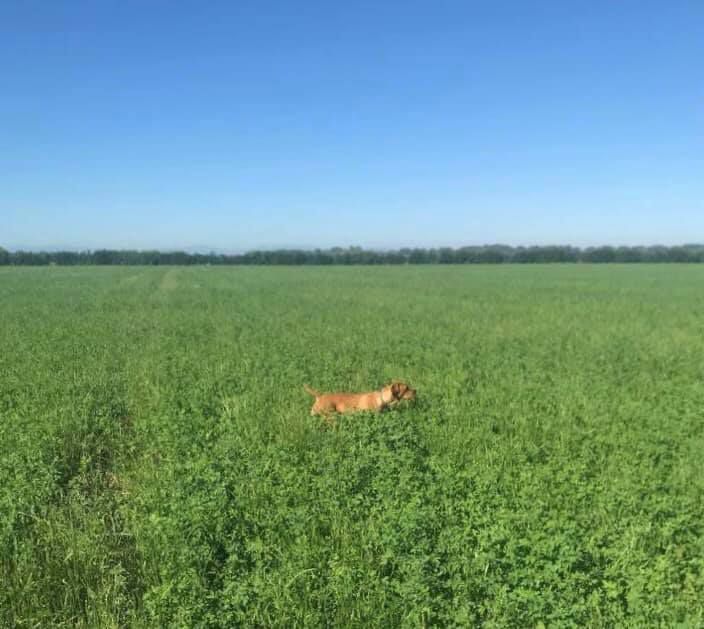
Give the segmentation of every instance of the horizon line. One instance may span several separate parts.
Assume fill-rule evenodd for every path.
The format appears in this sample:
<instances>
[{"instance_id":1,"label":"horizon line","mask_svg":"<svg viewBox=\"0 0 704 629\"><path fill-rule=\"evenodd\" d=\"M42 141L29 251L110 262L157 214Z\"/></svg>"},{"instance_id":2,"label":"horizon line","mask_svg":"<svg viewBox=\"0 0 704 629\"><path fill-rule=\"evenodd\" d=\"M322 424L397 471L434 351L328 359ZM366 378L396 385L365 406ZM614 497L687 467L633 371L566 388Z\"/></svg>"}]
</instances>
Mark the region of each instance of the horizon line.
<instances>
[{"instance_id":1,"label":"horizon line","mask_svg":"<svg viewBox=\"0 0 704 629\"><path fill-rule=\"evenodd\" d=\"M491 248L525 249L546 248L559 248L583 251L608 248L615 249L695 248L704 246L704 242L683 242L675 244L667 244L659 243L630 245L620 244L576 245L566 243L538 244L525 244L513 245L500 242L487 242L482 244L450 245L408 245L393 247L366 247L361 245L305 246L278 246L241 249L232 249L221 247L202 247L198 246L180 247L112 247L105 246L91 247L61 246L19 247L0 247L9 253L25 252L32 253L94 253L100 251L123 252L153 252L169 254L182 253L189 255L245 255L249 253L286 251L291 252L327 252L339 250L353 250L378 253L399 252L407 250L453 250Z\"/></svg>"}]
</instances>

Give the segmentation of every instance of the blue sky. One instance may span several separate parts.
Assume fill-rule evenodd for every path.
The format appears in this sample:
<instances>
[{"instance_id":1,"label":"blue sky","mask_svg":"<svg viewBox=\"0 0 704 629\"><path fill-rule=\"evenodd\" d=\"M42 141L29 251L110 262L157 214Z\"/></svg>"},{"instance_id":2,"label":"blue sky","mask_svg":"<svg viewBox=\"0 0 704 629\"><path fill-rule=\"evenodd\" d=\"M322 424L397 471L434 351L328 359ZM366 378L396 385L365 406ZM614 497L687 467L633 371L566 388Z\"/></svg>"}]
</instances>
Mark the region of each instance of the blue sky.
<instances>
[{"instance_id":1,"label":"blue sky","mask_svg":"<svg viewBox=\"0 0 704 629\"><path fill-rule=\"evenodd\" d=\"M381 247L480 244L671 244L704 240L704 5L703 1L383 2L181 2L133 1L47 2L43 0L0 4L0 246L23 247L209 247L235 251L261 247L354 245Z\"/></svg>"}]
</instances>

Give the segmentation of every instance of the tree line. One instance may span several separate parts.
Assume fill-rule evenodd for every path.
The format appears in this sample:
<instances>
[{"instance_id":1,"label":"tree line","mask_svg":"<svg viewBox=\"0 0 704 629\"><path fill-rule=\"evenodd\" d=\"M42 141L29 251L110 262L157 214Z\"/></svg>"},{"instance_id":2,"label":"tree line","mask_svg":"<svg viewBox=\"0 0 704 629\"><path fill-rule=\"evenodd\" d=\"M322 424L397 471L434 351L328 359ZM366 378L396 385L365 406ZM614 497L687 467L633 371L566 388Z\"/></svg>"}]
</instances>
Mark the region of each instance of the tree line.
<instances>
[{"instance_id":1,"label":"tree line","mask_svg":"<svg viewBox=\"0 0 704 629\"><path fill-rule=\"evenodd\" d=\"M653 246L617 247L607 246L583 248L568 246L545 246L515 247L503 245L470 246L455 248L403 248L395 250L378 251L356 247L306 250L294 249L262 250L239 254L203 253L190 253L179 251L97 249L85 251L9 251L0 247L0 265L31 266L54 265L315 265L446 264L558 263L704 263L704 244L687 244L679 246Z\"/></svg>"}]
</instances>

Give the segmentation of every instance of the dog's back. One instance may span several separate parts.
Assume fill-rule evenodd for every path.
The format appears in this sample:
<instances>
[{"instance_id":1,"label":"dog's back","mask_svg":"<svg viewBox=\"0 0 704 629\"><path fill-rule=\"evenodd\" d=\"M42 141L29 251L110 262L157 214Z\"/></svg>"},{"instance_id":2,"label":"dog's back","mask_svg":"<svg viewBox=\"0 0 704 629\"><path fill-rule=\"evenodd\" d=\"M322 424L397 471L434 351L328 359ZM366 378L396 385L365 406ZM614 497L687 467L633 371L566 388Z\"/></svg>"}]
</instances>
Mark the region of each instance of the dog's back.
<instances>
[{"instance_id":1,"label":"dog's back","mask_svg":"<svg viewBox=\"0 0 704 629\"><path fill-rule=\"evenodd\" d=\"M415 391L403 383L394 382L379 390L360 393L343 393L339 392L329 393L322 393L304 385L305 391L316 398L311 411L311 415L321 414L344 413L358 411L381 411L403 399L414 399Z\"/></svg>"}]
</instances>

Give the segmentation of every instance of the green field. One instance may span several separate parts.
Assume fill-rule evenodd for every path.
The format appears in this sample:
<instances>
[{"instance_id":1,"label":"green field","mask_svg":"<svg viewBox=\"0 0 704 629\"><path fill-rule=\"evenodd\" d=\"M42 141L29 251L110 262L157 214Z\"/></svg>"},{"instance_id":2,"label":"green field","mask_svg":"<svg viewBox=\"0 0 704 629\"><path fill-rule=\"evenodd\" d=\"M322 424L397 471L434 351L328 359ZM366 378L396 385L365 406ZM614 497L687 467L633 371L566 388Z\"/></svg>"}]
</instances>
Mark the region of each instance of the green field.
<instances>
[{"instance_id":1,"label":"green field","mask_svg":"<svg viewBox=\"0 0 704 629\"><path fill-rule=\"evenodd\" d=\"M525 266L298 268L6 268L0 270L0 627L183 627L439 627L704 626L704 266ZM341 418L331 430L312 417L303 382L324 390L374 389L392 378L404 379L419 390L416 403L387 413Z\"/></svg>"}]
</instances>

